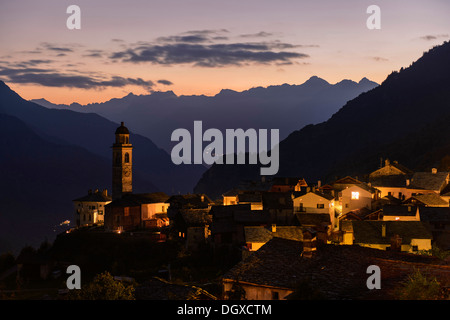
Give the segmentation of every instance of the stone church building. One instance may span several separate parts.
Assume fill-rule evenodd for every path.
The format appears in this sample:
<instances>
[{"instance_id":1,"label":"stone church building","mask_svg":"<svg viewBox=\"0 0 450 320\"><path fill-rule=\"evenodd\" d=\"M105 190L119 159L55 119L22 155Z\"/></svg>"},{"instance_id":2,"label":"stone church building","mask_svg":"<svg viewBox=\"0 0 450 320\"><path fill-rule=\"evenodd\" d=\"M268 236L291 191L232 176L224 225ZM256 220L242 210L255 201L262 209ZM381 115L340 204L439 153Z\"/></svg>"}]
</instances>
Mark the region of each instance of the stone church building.
<instances>
[{"instance_id":1,"label":"stone church building","mask_svg":"<svg viewBox=\"0 0 450 320\"><path fill-rule=\"evenodd\" d=\"M133 147L130 140L130 133L123 121L115 132L115 142L112 147L112 201L105 206L105 215L104 222L105 230L117 232L128 231L140 229L156 229L170 225L167 215L167 210L170 204L166 202L170 197L162 192L134 194L132 185L133 163L133 158L132 153Z\"/></svg>"}]
</instances>

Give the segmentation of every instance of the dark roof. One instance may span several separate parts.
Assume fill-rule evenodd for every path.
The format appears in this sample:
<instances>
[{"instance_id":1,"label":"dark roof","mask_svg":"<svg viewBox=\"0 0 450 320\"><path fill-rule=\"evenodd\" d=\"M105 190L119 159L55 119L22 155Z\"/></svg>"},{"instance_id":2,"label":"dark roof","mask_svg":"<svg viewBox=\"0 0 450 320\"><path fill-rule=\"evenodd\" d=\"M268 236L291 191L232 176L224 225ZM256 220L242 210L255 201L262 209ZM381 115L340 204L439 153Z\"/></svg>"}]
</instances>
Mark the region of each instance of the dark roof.
<instances>
[{"instance_id":1,"label":"dark roof","mask_svg":"<svg viewBox=\"0 0 450 320\"><path fill-rule=\"evenodd\" d=\"M328 191L333 190L335 189L329 184L324 185L317 188L320 190L330 190Z\"/></svg>"},{"instance_id":2,"label":"dark roof","mask_svg":"<svg viewBox=\"0 0 450 320\"><path fill-rule=\"evenodd\" d=\"M242 193L238 194L238 201L242 203L243 202L262 202L262 197L261 193L257 192L244 192L246 193Z\"/></svg>"},{"instance_id":3,"label":"dark roof","mask_svg":"<svg viewBox=\"0 0 450 320\"><path fill-rule=\"evenodd\" d=\"M237 196L241 191L239 189L234 188L228 191L221 195L224 197L226 197Z\"/></svg>"},{"instance_id":4,"label":"dark roof","mask_svg":"<svg viewBox=\"0 0 450 320\"><path fill-rule=\"evenodd\" d=\"M335 181L332 185L335 190L341 191L345 189L350 186L357 186L363 189L372 193L374 193L378 190L374 187L349 176L346 177Z\"/></svg>"},{"instance_id":5,"label":"dark roof","mask_svg":"<svg viewBox=\"0 0 450 320\"><path fill-rule=\"evenodd\" d=\"M438 265L438 259L431 257L390 251L386 251L354 245L326 245L320 246L311 258L302 257L303 242L274 237L247 258L236 265L223 275L223 279L227 281L238 281L242 283L250 283L255 285L276 287L294 290L301 281L307 281L310 286L320 291L324 299L368 299L376 295L382 299L386 299L391 291L390 285L398 284L417 267L433 271L439 270L441 277L437 277L440 282L442 276L442 270L450 271L450 266ZM378 265L383 270L381 274L383 284L381 290L368 290L366 285L367 277L367 267L371 265Z\"/></svg>"},{"instance_id":6,"label":"dark roof","mask_svg":"<svg viewBox=\"0 0 450 320\"><path fill-rule=\"evenodd\" d=\"M129 132L128 128L124 126L124 122L121 122L121 126L116 129L115 134L129 134Z\"/></svg>"},{"instance_id":7,"label":"dark roof","mask_svg":"<svg viewBox=\"0 0 450 320\"><path fill-rule=\"evenodd\" d=\"M275 237L300 241L303 240L303 231L301 227L297 226L276 226L274 232L267 228L262 226L246 226L244 228L245 238L246 242L266 242Z\"/></svg>"},{"instance_id":8,"label":"dark roof","mask_svg":"<svg viewBox=\"0 0 450 320\"><path fill-rule=\"evenodd\" d=\"M426 194L422 194L413 196L405 201L406 202L410 202L415 200L425 205L430 206L449 206L449 202L441 198L438 194L434 193L430 193Z\"/></svg>"},{"instance_id":9,"label":"dark roof","mask_svg":"<svg viewBox=\"0 0 450 320\"><path fill-rule=\"evenodd\" d=\"M186 194L184 195L174 195L170 197L164 202L169 203L170 203L171 206L181 208L206 208L210 206L213 202L207 195L203 194Z\"/></svg>"},{"instance_id":10,"label":"dark roof","mask_svg":"<svg viewBox=\"0 0 450 320\"><path fill-rule=\"evenodd\" d=\"M245 224L252 224L250 223L258 224L262 224L267 223L270 219L270 213L266 210L252 210L248 211L238 211L234 213L234 221L238 223Z\"/></svg>"},{"instance_id":11,"label":"dark roof","mask_svg":"<svg viewBox=\"0 0 450 320\"><path fill-rule=\"evenodd\" d=\"M396 168L401 171L405 173L406 175L413 174L413 171L408 168L405 166L399 163L397 162L399 161L392 161L394 162L390 162L389 165Z\"/></svg>"},{"instance_id":12,"label":"dark roof","mask_svg":"<svg viewBox=\"0 0 450 320\"><path fill-rule=\"evenodd\" d=\"M329 214L325 213L326 214L312 213L296 213L297 220L299 221L300 225L307 226L319 226L330 225L331 223L331 219Z\"/></svg>"},{"instance_id":13,"label":"dark roof","mask_svg":"<svg viewBox=\"0 0 450 320\"><path fill-rule=\"evenodd\" d=\"M266 209L291 209L293 208L293 204L292 197L290 192L265 192L267 193L263 193L262 197L263 203L263 207Z\"/></svg>"},{"instance_id":14,"label":"dark roof","mask_svg":"<svg viewBox=\"0 0 450 320\"><path fill-rule=\"evenodd\" d=\"M405 176L413 174L413 171L403 165L398 163L398 161L396 161L390 162L387 158L385 161L385 166L378 169L371 173L370 174L369 176L374 177L372 176L379 175L383 175L387 176L392 175L403 175ZM391 169L389 168L392 167L399 171L401 171L394 174L390 174L393 172L391 171L387 174L383 173L387 170L385 168Z\"/></svg>"},{"instance_id":15,"label":"dark roof","mask_svg":"<svg viewBox=\"0 0 450 320\"><path fill-rule=\"evenodd\" d=\"M450 207L420 207L419 209L419 213L421 221L436 222L450 222Z\"/></svg>"},{"instance_id":16,"label":"dark roof","mask_svg":"<svg viewBox=\"0 0 450 320\"><path fill-rule=\"evenodd\" d=\"M131 193L122 195L122 197L111 202L107 206L114 206L125 207L140 206L141 204L160 203L165 203L169 197L168 195L163 192L156 192L154 193L147 193L135 194Z\"/></svg>"},{"instance_id":17,"label":"dark roof","mask_svg":"<svg viewBox=\"0 0 450 320\"><path fill-rule=\"evenodd\" d=\"M270 213L266 210L251 210L251 205L249 204L240 205L218 206L213 206L210 212L213 218L212 227L211 226L212 233L216 233L231 232L236 231L236 225L259 225L268 223L270 219Z\"/></svg>"},{"instance_id":18,"label":"dark roof","mask_svg":"<svg viewBox=\"0 0 450 320\"><path fill-rule=\"evenodd\" d=\"M441 196L443 196L450 197L450 184L448 184L441 192Z\"/></svg>"},{"instance_id":19,"label":"dark roof","mask_svg":"<svg viewBox=\"0 0 450 320\"><path fill-rule=\"evenodd\" d=\"M209 224L211 224L212 220L212 216L209 209L180 209L180 213L183 219L187 225L192 226L203 226Z\"/></svg>"},{"instance_id":20,"label":"dark roof","mask_svg":"<svg viewBox=\"0 0 450 320\"><path fill-rule=\"evenodd\" d=\"M345 177L337 180L333 183L333 185L338 184L361 184L362 182L352 177L348 176Z\"/></svg>"},{"instance_id":21,"label":"dark roof","mask_svg":"<svg viewBox=\"0 0 450 320\"><path fill-rule=\"evenodd\" d=\"M379 176L371 178L370 177L370 182L373 187L393 187L397 188L406 187L406 180L407 180L406 176L402 175L386 175L384 176Z\"/></svg>"},{"instance_id":22,"label":"dark roof","mask_svg":"<svg viewBox=\"0 0 450 320\"><path fill-rule=\"evenodd\" d=\"M345 221L342 221L343 224L350 224L353 231L354 241L355 244L391 244L391 237L398 234L402 239L402 244L410 244L411 239L433 239L431 234L421 221L377 221L367 220L363 221L357 220L349 220ZM386 225L386 235L382 237L382 226Z\"/></svg>"},{"instance_id":23,"label":"dark roof","mask_svg":"<svg viewBox=\"0 0 450 320\"><path fill-rule=\"evenodd\" d=\"M372 203L372 207L375 208L379 208L383 206L392 205L401 205L403 201L402 200L391 195L387 195L382 198L374 201Z\"/></svg>"},{"instance_id":24,"label":"dark roof","mask_svg":"<svg viewBox=\"0 0 450 320\"><path fill-rule=\"evenodd\" d=\"M101 191L96 191L92 192L88 192L88 195L75 199L72 201L89 202L107 202L112 200L112 198L110 196L106 195Z\"/></svg>"},{"instance_id":25,"label":"dark roof","mask_svg":"<svg viewBox=\"0 0 450 320\"><path fill-rule=\"evenodd\" d=\"M352 210L346 213L341 216L340 217L341 220L350 217L348 216L353 216L357 218L357 219L364 220L373 213L376 212L372 210L365 207L361 208L360 208Z\"/></svg>"},{"instance_id":26,"label":"dark roof","mask_svg":"<svg viewBox=\"0 0 450 320\"><path fill-rule=\"evenodd\" d=\"M330 201L336 198L330 194L325 193L318 191L313 191L312 193L316 194L316 195L321 197L325 199Z\"/></svg>"},{"instance_id":27,"label":"dark roof","mask_svg":"<svg viewBox=\"0 0 450 320\"><path fill-rule=\"evenodd\" d=\"M213 216L217 218L232 217L237 212L250 212L251 210L251 204L239 204L235 205L230 205L226 206L220 205L216 205L212 206L210 212Z\"/></svg>"},{"instance_id":28,"label":"dark roof","mask_svg":"<svg viewBox=\"0 0 450 320\"><path fill-rule=\"evenodd\" d=\"M266 242L273 238L272 232L267 228L262 226L245 226L244 229L245 241L248 242Z\"/></svg>"},{"instance_id":29,"label":"dark roof","mask_svg":"<svg viewBox=\"0 0 450 320\"><path fill-rule=\"evenodd\" d=\"M228 279L248 282L261 285L267 285L288 288L293 287L296 280L297 270L296 266L303 250L303 243L299 241L277 238L273 238L260 248L260 249L253 253L246 259L239 263L230 270L224 274L223 278Z\"/></svg>"},{"instance_id":30,"label":"dark roof","mask_svg":"<svg viewBox=\"0 0 450 320\"><path fill-rule=\"evenodd\" d=\"M438 172L434 173L430 172L417 172L412 176L410 184L407 188L414 189L420 189L440 191L446 184L446 179L450 172Z\"/></svg>"},{"instance_id":31,"label":"dark roof","mask_svg":"<svg viewBox=\"0 0 450 320\"><path fill-rule=\"evenodd\" d=\"M386 216L415 216L417 212L417 206L403 205L386 205L382 207L383 211L383 215Z\"/></svg>"}]
</instances>

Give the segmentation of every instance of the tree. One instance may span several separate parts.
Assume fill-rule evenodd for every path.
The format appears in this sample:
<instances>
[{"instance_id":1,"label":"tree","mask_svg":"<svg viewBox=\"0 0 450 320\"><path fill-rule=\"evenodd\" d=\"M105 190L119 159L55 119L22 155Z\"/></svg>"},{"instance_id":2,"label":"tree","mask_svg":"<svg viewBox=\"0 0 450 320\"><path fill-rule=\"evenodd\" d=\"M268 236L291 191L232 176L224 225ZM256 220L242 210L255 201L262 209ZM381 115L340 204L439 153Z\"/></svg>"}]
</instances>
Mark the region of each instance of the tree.
<instances>
[{"instance_id":1,"label":"tree","mask_svg":"<svg viewBox=\"0 0 450 320\"><path fill-rule=\"evenodd\" d=\"M113 276L108 272L103 273L99 274L94 278L92 282L78 290L71 290L69 294L68 298L72 300L134 300L134 285L127 285L120 281L114 280Z\"/></svg>"},{"instance_id":2,"label":"tree","mask_svg":"<svg viewBox=\"0 0 450 320\"><path fill-rule=\"evenodd\" d=\"M426 275L422 274L420 270L416 269L406 280L398 290L397 293L397 298L401 300L436 300L441 298L441 290L440 283L436 279Z\"/></svg>"}]
</instances>

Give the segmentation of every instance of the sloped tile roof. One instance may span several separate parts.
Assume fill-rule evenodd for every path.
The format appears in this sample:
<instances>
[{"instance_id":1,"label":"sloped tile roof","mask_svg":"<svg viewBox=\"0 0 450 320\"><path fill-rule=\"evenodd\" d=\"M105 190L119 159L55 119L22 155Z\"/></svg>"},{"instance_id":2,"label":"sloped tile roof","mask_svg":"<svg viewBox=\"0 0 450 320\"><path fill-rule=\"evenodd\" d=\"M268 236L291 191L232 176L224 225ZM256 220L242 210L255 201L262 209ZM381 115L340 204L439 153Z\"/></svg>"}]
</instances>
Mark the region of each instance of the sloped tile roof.
<instances>
[{"instance_id":1,"label":"sloped tile roof","mask_svg":"<svg viewBox=\"0 0 450 320\"><path fill-rule=\"evenodd\" d=\"M449 203L440 197L438 194L434 193L427 193L429 194L424 194L413 196L409 199L414 199L428 206L449 206Z\"/></svg>"},{"instance_id":2,"label":"sloped tile roof","mask_svg":"<svg viewBox=\"0 0 450 320\"><path fill-rule=\"evenodd\" d=\"M301 241L303 238L303 232L301 227L297 226L276 226L275 232L273 232L267 228L262 226L248 226L244 227L245 237L246 242L255 242L264 243L268 241L274 237L278 237L281 238Z\"/></svg>"},{"instance_id":3,"label":"sloped tile roof","mask_svg":"<svg viewBox=\"0 0 450 320\"><path fill-rule=\"evenodd\" d=\"M273 238L247 258L236 265L223 275L223 281L238 281L238 283L289 289L294 290L301 281L307 281L311 286L320 291L325 299L370 299L375 297L387 299L392 287L399 283L416 268L423 268L438 275L438 281L444 284L450 284L450 266L444 265L442 261L432 257L374 249L355 245L326 245L318 247L312 258L302 257L303 246L301 241L297 241L279 238ZM379 265L381 269L382 285L381 290L369 290L366 285L368 276L366 268L371 265Z\"/></svg>"},{"instance_id":4,"label":"sloped tile roof","mask_svg":"<svg viewBox=\"0 0 450 320\"><path fill-rule=\"evenodd\" d=\"M410 244L412 239L432 239L432 236L429 230L425 227L421 221L376 221L366 220L364 221L355 220L351 221L346 221L346 223L351 223L352 225L355 244L391 244L391 237L398 234L402 239L402 244ZM386 235L382 237L382 226L386 225Z\"/></svg>"},{"instance_id":5,"label":"sloped tile roof","mask_svg":"<svg viewBox=\"0 0 450 320\"><path fill-rule=\"evenodd\" d=\"M416 189L433 190L440 191L445 185L446 179L450 172L438 172L434 173L430 172L417 172L412 176L410 185L408 188L412 189Z\"/></svg>"}]
</instances>

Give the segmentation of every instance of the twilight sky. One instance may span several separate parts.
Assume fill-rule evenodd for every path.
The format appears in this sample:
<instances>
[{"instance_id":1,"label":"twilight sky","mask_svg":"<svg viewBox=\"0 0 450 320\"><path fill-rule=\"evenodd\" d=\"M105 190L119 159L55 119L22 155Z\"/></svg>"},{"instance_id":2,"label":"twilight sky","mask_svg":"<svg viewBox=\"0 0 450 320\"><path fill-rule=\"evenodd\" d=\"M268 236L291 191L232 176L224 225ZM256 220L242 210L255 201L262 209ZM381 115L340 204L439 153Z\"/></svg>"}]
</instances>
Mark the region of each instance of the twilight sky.
<instances>
[{"instance_id":1,"label":"twilight sky","mask_svg":"<svg viewBox=\"0 0 450 320\"><path fill-rule=\"evenodd\" d=\"M408 66L430 48L450 39L450 0L350 0L346 1L326 0L305 1L301 0L126 0L22 0L10 1L0 0L0 79L26 99L44 98L55 103L82 103L99 102L121 97L131 92L135 94L172 90L178 95L204 94L214 95L224 88L240 91L259 86L290 84L301 84L315 74L333 84L347 78L358 82L363 77L381 83L391 71ZM66 26L67 6L77 4L81 10L81 30L69 30ZM381 8L381 30L369 30L365 24L370 15L365 11L373 3Z\"/></svg>"}]
</instances>

